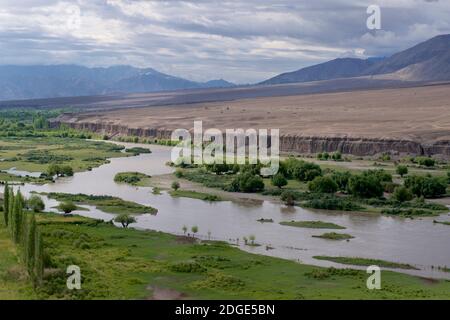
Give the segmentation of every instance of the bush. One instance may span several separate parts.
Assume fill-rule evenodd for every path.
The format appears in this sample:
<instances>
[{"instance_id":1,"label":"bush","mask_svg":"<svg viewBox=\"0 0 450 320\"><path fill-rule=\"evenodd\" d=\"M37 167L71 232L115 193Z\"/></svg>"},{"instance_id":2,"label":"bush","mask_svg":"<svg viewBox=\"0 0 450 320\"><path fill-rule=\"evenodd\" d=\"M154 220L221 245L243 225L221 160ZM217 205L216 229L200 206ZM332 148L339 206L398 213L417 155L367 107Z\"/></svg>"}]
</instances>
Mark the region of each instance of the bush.
<instances>
[{"instance_id":1,"label":"bush","mask_svg":"<svg viewBox=\"0 0 450 320\"><path fill-rule=\"evenodd\" d=\"M429 198L441 196L446 193L447 183L446 179L443 177L433 177L430 175L425 176L421 176L413 175L415 176L410 176L405 179L405 186L411 189L412 193L418 197L422 197Z\"/></svg>"},{"instance_id":2,"label":"bush","mask_svg":"<svg viewBox=\"0 0 450 320\"><path fill-rule=\"evenodd\" d=\"M273 176L271 181L273 185L279 188L280 188L287 185L288 182L287 181L283 174L279 173Z\"/></svg>"},{"instance_id":3,"label":"bush","mask_svg":"<svg viewBox=\"0 0 450 320\"><path fill-rule=\"evenodd\" d=\"M344 198L340 198L333 195L327 195L325 196L319 196L315 198L304 203L303 206L315 209L334 210L350 211L354 211L361 210L362 207L348 199Z\"/></svg>"},{"instance_id":4,"label":"bush","mask_svg":"<svg viewBox=\"0 0 450 320\"><path fill-rule=\"evenodd\" d=\"M179 182L175 181L171 184L172 189L176 191L177 190L181 187L180 186Z\"/></svg>"},{"instance_id":5,"label":"bush","mask_svg":"<svg viewBox=\"0 0 450 320\"><path fill-rule=\"evenodd\" d=\"M409 201L413 199L413 194L410 189L409 189L404 186L400 186L396 188L395 188L394 192L392 196L394 199L400 202L402 202Z\"/></svg>"},{"instance_id":6,"label":"bush","mask_svg":"<svg viewBox=\"0 0 450 320\"><path fill-rule=\"evenodd\" d=\"M136 221L136 219L134 217L127 214L120 214L113 220L118 223L119 223L124 227L122 228L127 228L129 224L137 222Z\"/></svg>"},{"instance_id":7,"label":"bush","mask_svg":"<svg viewBox=\"0 0 450 320\"><path fill-rule=\"evenodd\" d=\"M298 180L308 182L306 181L311 181L316 177L322 175L322 171L319 165L313 163L307 162L290 157L286 160L281 162L280 172L284 174L285 177L290 178L294 178Z\"/></svg>"},{"instance_id":8,"label":"bush","mask_svg":"<svg viewBox=\"0 0 450 320\"><path fill-rule=\"evenodd\" d=\"M368 170L363 172L363 176L369 176L373 177L381 183L382 182L392 182L392 175L384 170L383 169L380 169L376 170Z\"/></svg>"},{"instance_id":9,"label":"bush","mask_svg":"<svg viewBox=\"0 0 450 320\"><path fill-rule=\"evenodd\" d=\"M317 177L312 181L308 183L308 188L311 192L322 193L334 193L338 190L338 186L336 182L329 176L319 177L321 176Z\"/></svg>"},{"instance_id":10,"label":"bush","mask_svg":"<svg viewBox=\"0 0 450 320\"><path fill-rule=\"evenodd\" d=\"M383 187L381 183L375 176L371 175L367 175L361 174L363 175L355 175L350 178L348 185L348 190L350 194L360 197L366 198L381 197L383 194Z\"/></svg>"},{"instance_id":11,"label":"bush","mask_svg":"<svg viewBox=\"0 0 450 320\"><path fill-rule=\"evenodd\" d=\"M293 206L295 203L295 198L296 200L295 194L291 191L283 191L280 198L286 204L284 205Z\"/></svg>"},{"instance_id":12,"label":"bush","mask_svg":"<svg viewBox=\"0 0 450 320\"><path fill-rule=\"evenodd\" d=\"M62 203L57 207L66 214L68 214L77 209L76 205L72 202L71 201L67 201L67 202Z\"/></svg>"},{"instance_id":13,"label":"bush","mask_svg":"<svg viewBox=\"0 0 450 320\"><path fill-rule=\"evenodd\" d=\"M425 157L418 157L416 158L415 158L414 162L422 166L431 167L435 166L435 160L433 158Z\"/></svg>"},{"instance_id":14,"label":"bush","mask_svg":"<svg viewBox=\"0 0 450 320\"><path fill-rule=\"evenodd\" d=\"M408 174L408 167L404 165L398 165L396 169L397 174L398 174L402 177L407 174Z\"/></svg>"},{"instance_id":15,"label":"bush","mask_svg":"<svg viewBox=\"0 0 450 320\"><path fill-rule=\"evenodd\" d=\"M337 172L333 172L331 176L333 180L334 180L338 187L338 190L343 191L347 191L348 185L349 180L352 175L349 171L342 172L336 171Z\"/></svg>"},{"instance_id":16,"label":"bush","mask_svg":"<svg viewBox=\"0 0 450 320\"><path fill-rule=\"evenodd\" d=\"M262 178L256 175L254 175L249 172L245 173L243 173L238 175L231 183L231 190L237 192L237 191L246 192L258 192L264 190L264 183Z\"/></svg>"},{"instance_id":17,"label":"bush","mask_svg":"<svg viewBox=\"0 0 450 320\"><path fill-rule=\"evenodd\" d=\"M39 196L35 195L34 195L30 197L30 198L27 202L27 207L31 210L37 213L37 212L41 212L45 209L45 205L43 201Z\"/></svg>"}]
</instances>

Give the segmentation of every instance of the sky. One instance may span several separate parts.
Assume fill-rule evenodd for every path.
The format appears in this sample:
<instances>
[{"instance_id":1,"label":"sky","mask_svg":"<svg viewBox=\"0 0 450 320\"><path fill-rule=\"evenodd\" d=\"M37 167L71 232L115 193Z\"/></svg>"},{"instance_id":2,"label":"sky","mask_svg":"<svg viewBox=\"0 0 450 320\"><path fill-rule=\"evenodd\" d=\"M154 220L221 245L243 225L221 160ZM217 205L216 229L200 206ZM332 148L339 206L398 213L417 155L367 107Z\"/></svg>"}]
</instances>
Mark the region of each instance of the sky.
<instances>
[{"instance_id":1,"label":"sky","mask_svg":"<svg viewBox=\"0 0 450 320\"><path fill-rule=\"evenodd\" d=\"M64 1L38 0L0 0L0 64L76 64L88 66L131 65L138 67L150 67L162 72L197 81L203 81L222 78L240 84L258 82L284 72L342 57L355 57L388 56L439 34L450 33L450 0L234 0L159 1L119 0L86 0ZM369 30L365 22L369 16L366 11L369 5L379 5L381 12L381 30Z\"/></svg>"}]
</instances>

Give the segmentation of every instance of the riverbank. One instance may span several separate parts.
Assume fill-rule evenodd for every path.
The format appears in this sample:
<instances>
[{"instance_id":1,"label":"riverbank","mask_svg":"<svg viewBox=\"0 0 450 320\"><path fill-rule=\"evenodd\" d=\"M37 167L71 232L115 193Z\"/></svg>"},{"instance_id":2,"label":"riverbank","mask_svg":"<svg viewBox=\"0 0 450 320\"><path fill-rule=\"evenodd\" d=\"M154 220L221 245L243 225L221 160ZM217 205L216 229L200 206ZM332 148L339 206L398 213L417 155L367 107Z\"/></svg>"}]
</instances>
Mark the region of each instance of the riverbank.
<instances>
[{"instance_id":1,"label":"riverbank","mask_svg":"<svg viewBox=\"0 0 450 320\"><path fill-rule=\"evenodd\" d=\"M222 242L202 241L189 237L172 235L160 232L118 228L109 224L77 216L67 217L51 214L39 214L37 223L43 231L44 241L48 244L49 266L46 270L44 284L34 293L26 280L17 281L4 276L21 267L15 253L9 256L10 263L6 265L2 259L0 294L8 289L8 295L2 295L4 299L151 299L165 298L157 293L162 291L176 293L167 298L184 299L448 299L450 281L421 278L388 271L382 271L382 290L368 290L365 284L368 275L364 271L345 269L323 268L300 264L288 260L247 253ZM82 277L82 290L71 290L65 288L66 275L65 270L70 264L79 265ZM0 225L0 245L5 242L4 228ZM84 244L82 248L76 244L81 238Z\"/></svg>"}]
</instances>

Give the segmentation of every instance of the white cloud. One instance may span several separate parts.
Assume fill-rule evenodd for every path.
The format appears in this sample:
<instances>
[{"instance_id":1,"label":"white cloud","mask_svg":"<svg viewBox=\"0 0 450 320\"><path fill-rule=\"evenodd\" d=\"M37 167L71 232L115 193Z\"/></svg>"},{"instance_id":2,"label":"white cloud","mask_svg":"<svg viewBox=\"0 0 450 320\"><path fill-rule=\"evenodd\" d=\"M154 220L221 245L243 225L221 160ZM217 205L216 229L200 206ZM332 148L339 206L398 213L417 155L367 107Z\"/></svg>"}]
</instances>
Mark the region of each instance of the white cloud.
<instances>
[{"instance_id":1,"label":"white cloud","mask_svg":"<svg viewBox=\"0 0 450 320\"><path fill-rule=\"evenodd\" d=\"M450 1L402 0L318 0L314 1L270 0L221 1L217 0L178 1L100 0L57 1L47 0L0 0L0 63L76 63L90 65L129 64L156 68L163 72L198 80L221 78L243 83L259 81L278 73L292 70L338 57L349 56L361 57L387 55L441 33L450 33ZM380 4L382 11L382 22L383 30L369 33L365 26L366 8L369 4Z\"/></svg>"}]
</instances>

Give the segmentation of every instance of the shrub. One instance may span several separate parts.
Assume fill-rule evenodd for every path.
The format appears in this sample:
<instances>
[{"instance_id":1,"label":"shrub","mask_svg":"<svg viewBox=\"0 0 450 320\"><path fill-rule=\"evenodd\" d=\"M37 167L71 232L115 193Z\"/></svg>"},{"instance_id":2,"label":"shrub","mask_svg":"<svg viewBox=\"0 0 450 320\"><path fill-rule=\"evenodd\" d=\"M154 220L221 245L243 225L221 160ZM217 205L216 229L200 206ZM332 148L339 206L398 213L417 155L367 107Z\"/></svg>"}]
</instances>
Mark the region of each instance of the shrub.
<instances>
[{"instance_id":1,"label":"shrub","mask_svg":"<svg viewBox=\"0 0 450 320\"><path fill-rule=\"evenodd\" d=\"M279 188L280 188L287 185L288 182L287 181L283 174L279 173L278 173L273 176L271 181L273 185Z\"/></svg>"},{"instance_id":2,"label":"shrub","mask_svg":"<svg viewBox=\"0 0 450 320\"><path fill-rule=\"evenodd\" d=\"M412 193L419 197L423 196L423 197L427 198L436 197L443 195L446 193L447 182L445 178L441 177L433 177L430 175L424 176L420 176L414 175L406 178L405 181L405 186L411 189Z\"/></svg>"},{"instance_id":3,"label":"shrub","mask_svg":"<svg viewBox=\"0 0 450 320\"><path fill-rule=\"evenodd\" d=\"M42 211L45 209L45 205L43 201L39 196L35 195L34 195L30 197L30 198L27 202L27 207L31 210L37 213Z\"/></svg>"},{"instance_id":4,"label":"shrub","mask_svg":"<svg viewBox=\"0 0 450 320\"><path fill-rule=\"evenodd\" d=\"M171 184L172 189L176 191L177 190L181 187L180 186L179 182L175 181Z\"/></svg>"},{"instance_id":5,"label":"shrub","mask_svg":"<svg viewBox=\"0 0 450 320\"><path fill-rule=\"evenodd\" d=\"M231 186L231 190L235 191L248 192L256 192L264 190L264 183L261 177L254 175L249 172L240 174L232 181Z\"/></svg>"},{"instance_id":6,"label":"shrub","mask_svg":"<svg viewBox=\"0 0 450 320\"><path fill-rule=\"evenodd\" d=\"M400 186L396 188L395 188L394 192L392 196L394 199L400 202L402 202L409 201L413 199L413 194L410 189L409 189L404 186Z\"/></svg>"},{"instance_id":7,"label":"shrub","mask_svg":"<svg viewBox=\"0 0 450 320\"><path fill-rule=\"evenodd\" d=\"M301 181L312 181L316 177L322 175L322 171L319 165L313 163L307 162L290 157L286 160L281 162L280 173L282 173L288 178L294 178Z\"/></svg>"},{"instance_id":8,"label":"shrub","mask_svg":"<svg viewBox=\"0 0 450 320\"><path fill-rule=\"evenodd\" d=\"M435 166L435 160L433 158L425 157L416 157L414 161L418 164L422 166L431 167Z\"/></svg>"},{"instance_id":9,"label":"shrub","mask_svg":"<svg viewBox=\"0 0 450 320\"><path fill-rule=\"evenodd\" d=\"M371 175L366 175L355 175L350 178L348 185L348 190L350 194L360 197L366 198L381 197L383 194L383 187L381 183L375 176Z\"/></svg>"},{"instance_id":10,"label":"shrub","mask_svg":"<svg viewBox=\"0 0 450 320\"><path fill-rule=\"evenodd\" d=\"M396 169L397 174L398 174L402 177L407 174L408 174L408 167L404 165L398 165Z\"/></svg>"},{"instance_id":11,"label":"shrub","mask_svg":"<svg viewBox=\"0 0 450 320\"><path fill-rule=\"evenodd\" d=\"M67 202L62 203L57 207L66 214L68 214L77 209L76 205L72 202L71 201L67 201Z\"/></svg>"},{"instance_id":12,"label":"shrub","mask_svg":"<svg viewBox=\"0 0 450 320\"><path fill-rule=\"evenodd\" d=\"M295 198L296 200L295 194L291 191L285 190L287 191L283 191L280 198L286 204L284 205L293 206L295 203Z\"/></svg>"},{"instance_id":13,"label":"shrub","mask_svg":"<svg viewBox=\"0 0 450 320\"><path fill-rule=\"evenodd\" d=\"M321 176L317 177L312 181L308 183L308 188L311 192L324 193L334 193L338 190L338 186L336 182L329 176L319 177Z\"/></svg>"},{"instance_id":14,"label":"shrub","mask_svg":"<svg viewBox=\"0 0 450 320\"><path fill-rule=\"evenodd\" d=\"M352 175L349 171L342 172L336 171L337 172L333 172L331 176L333 180L334 180L338 187L338 190L345 191L347 191L348 184L349 180Z\"/></svg>"},{"instance_id":15,"label":"shrub","mask_svg":"<svg viewBox=\"0 0 450 320\"><path fill-rule=\"evenodd\" d=\"M113 220L118 223L119 223L124 227L122 228L127 228L129 224L137 222L136 221L136 219L134 217L127 214L120 214Z\"/></svg>"}]
</instances>

